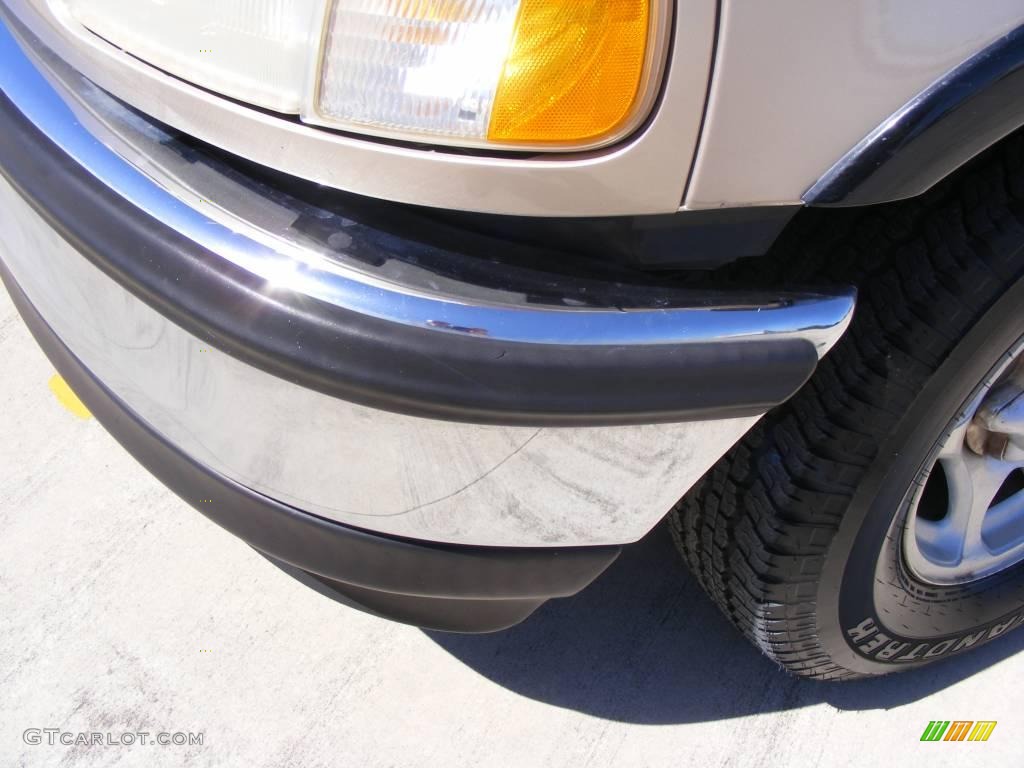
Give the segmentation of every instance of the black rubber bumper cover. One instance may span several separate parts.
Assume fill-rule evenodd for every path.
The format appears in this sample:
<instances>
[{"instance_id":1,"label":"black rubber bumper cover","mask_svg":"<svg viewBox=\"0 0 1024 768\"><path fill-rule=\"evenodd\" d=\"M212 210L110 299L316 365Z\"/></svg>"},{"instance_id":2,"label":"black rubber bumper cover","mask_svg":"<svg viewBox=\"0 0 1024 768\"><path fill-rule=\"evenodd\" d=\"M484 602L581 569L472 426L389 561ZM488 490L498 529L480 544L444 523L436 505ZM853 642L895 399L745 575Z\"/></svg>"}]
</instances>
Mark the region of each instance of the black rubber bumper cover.
<instances>
[{"instance_id":1,"label":"black rubber bumper cover","mask_svg":"<svg viewBox=\"0 0 1024 768\"><path fill-rule=\"evenodd\" d=\"M270 499L200 465L161 438L89 372L50 329L0 261L0 276L30 331L61 375L105 428L152 474L204 515L300 577L308 576L346 602L388 618L434 629L463 632L484 632L498 630L519 623L549 598L575 594L599 575L619 555L620 547L544 548L499 548L429 544L375 534L334 523Z\"/></svg>"},{"instance_id":2,"label":"black rubber bumper cover","mask_svg":"<svg viewBox=\"0 0 1024 768\"><path fill-rule=\"evenodd\" d=\"M422 417L485 424L544 426L586 426L653 423L758 415L791 396L813 372L818 358L812 343L798 338L761 343L725 342L682 345L571 345L513 343L470 335L451 334L382 320L286 291L268 292L262 279L217 256L114 193L46 137L0 93L0 171L49 224L91 262L126 289L189 332L253 366L298 385L370 407Z\"/></svg>"}]
</instances>

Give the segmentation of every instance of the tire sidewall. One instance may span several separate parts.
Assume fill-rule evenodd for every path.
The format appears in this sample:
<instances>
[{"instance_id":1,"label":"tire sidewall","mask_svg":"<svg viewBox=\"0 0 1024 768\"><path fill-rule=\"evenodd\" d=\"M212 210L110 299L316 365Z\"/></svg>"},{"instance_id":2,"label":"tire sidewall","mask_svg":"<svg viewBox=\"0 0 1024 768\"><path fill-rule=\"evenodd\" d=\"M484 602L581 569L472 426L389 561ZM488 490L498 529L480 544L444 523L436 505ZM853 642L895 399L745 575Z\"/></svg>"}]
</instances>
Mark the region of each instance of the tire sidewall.
<instances>
[{"instance_id":1,"label":"tire sidewall","mask_svg":"<svg viewBox=\"0 0 1024 768\"><path fill-rule=\"evenodd\" d=\"M1024 623L1024 567L964 588L964 595L986 603L988 613L996 613L995 619L986 619L965 631L961 626L929 637L903 635L892 626L899 606L879 605L876 595L876 575L880 557L900 556L902 521L894 526L894 517L904 514L907 493L942 433L984 377L1024 333L1024 279L1018 280L975 324L931 378L902 418L896 421L853 496L826 557L817 594L818 636L834 662L855 672L877 675L947 657L984 643ZM935 620L941 631L941 616Z\"/></svg>"}]
</instances>

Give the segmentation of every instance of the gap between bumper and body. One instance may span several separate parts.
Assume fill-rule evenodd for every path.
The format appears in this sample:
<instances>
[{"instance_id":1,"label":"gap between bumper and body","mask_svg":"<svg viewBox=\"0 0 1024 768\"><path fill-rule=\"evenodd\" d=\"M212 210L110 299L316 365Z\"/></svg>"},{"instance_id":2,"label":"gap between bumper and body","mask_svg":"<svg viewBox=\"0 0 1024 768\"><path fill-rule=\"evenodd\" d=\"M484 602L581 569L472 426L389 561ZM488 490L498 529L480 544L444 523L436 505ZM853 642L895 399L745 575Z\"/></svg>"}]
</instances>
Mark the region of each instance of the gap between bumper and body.
<instances>
[{"instance_id":1,"label":"gap between bumper and body","mask_svg":"<svg viewBox=\"0 0 1024 768\"><path fill-rule=\"evenodd\" d=\"M797 390L850 322L853 293L754 295L615 286L559 296L557 280L536 291L512 281L499 287L424 276L412 245L378 229L349 225L328 252L305 246L289 235L288 206L237 183L222 198L207 196L192 177L201 161L175 150L171 138L81 80L10 23L0 29L0 258L9 290L40 343L105 426L157 476L204 513L269 556L317 576L365 607L414 623L463 630L500 628L521 619L548 597L575 593L605 568L621 544L636 540L769 408ZM263 211L264 222L238 211ZM221 505L197 503L214 493Z\"/></svg>"}]
</instances>

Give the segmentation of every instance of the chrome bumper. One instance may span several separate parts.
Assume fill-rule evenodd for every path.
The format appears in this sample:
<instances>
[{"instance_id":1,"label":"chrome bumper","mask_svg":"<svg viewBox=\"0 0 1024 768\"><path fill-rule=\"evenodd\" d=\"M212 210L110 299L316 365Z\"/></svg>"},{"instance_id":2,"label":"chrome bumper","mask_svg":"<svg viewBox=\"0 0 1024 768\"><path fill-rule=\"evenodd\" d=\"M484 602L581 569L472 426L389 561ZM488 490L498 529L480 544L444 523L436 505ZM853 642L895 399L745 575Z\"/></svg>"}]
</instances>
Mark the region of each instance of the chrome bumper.
<instances>
[{"instance_id":1,"label":"chrome bumper","mask_svg":"<svg viewBox=\"0 0 1024 768\"><path fill-rule=\"evenodd\" d=\"M37 149L0 160L0 257L26 298L73 355L151 429L194 461L246 488L332 521L376 532L429 541L494 546L546 547L627 543L643 536L687 489L773 404L788 396L844 331L853 310L853 294L750 296L641 290L615 285L616 297L596 300L529 290L514 282L498 287L466 282L424 268L427 252L403 259L403 247L345 219L319 244L295 229L296 205L188 157L162 129L142 120L55 60L22 30L18 41L7 27L0 30L0 82L10 119L23 122ZM38 161L42 145L52 148L52 168L69 169L80 184L94 184L124 215L168 231L178 250L202 252L187 272L176 267L172 254L147 250L99 254L85 235L52 211L65 188L45 190L45 179L11 169ZM244 304L208 308L227 325L196 323L186 304L226 273L238 275L231 296L249 296ZM305 329L280 348L256 348L247 330L293 324ZM345 347L366 342L386 347L388 371L352 364ZM430 353L423 367L410 352L408 376L395 354L413 333ZM314 374L295 368L307 339L317 349ZM326 324L339 338L337 350L315 339ZM649 404L624 405L630 393L648 393ZM371 246L386 254L381 264L358 249ZM632 370L631 360L649 361L650 369ZM377 338L347 326L381 330ZM460 391L472 407L452 404ZM150 282L134 277L133 266L145 271ZM572 397L576 388L593 413ZM764 371L782 371L774 384ZM83 210L96 202L83 194Z\"/></svg>"}]
</instances>

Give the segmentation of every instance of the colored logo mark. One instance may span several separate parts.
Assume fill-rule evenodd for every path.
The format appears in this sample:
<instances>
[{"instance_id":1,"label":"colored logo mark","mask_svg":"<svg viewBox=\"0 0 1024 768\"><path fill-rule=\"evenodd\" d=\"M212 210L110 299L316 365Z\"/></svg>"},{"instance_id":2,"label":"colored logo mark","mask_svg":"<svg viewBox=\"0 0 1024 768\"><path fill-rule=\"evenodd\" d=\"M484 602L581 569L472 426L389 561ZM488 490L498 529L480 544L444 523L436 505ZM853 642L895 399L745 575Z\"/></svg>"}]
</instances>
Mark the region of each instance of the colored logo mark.
<instances>
[{"instance_id":1,"label":"colored logo mark","mask_svg":"<svg viewBox=\"0 0 1024 768\"><path fill-rule=\"evenodd\" d=\"M930 721L920 739L922 741L988 741L998 721Z\"/></svg>"}]
</instances>

